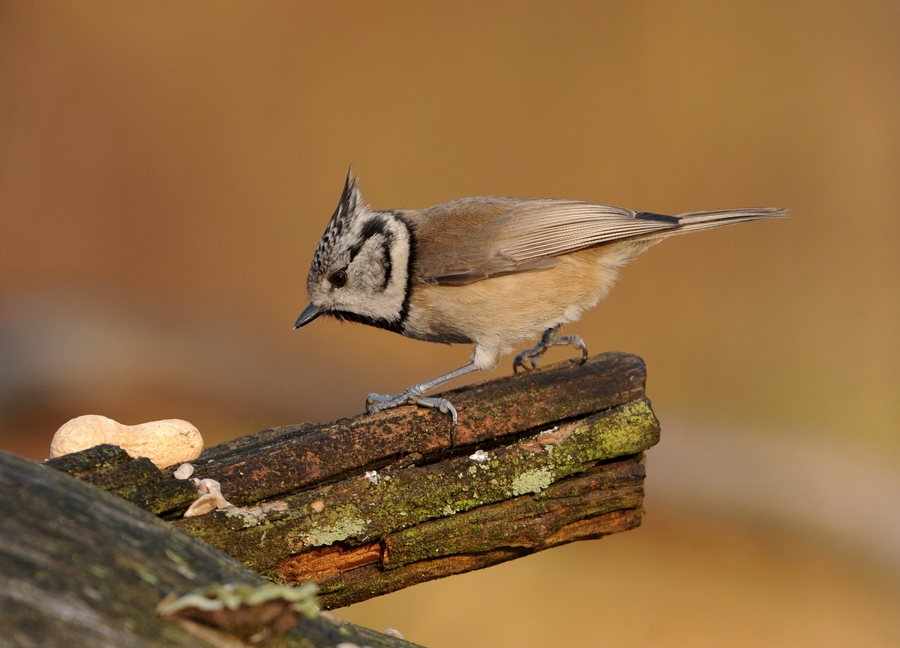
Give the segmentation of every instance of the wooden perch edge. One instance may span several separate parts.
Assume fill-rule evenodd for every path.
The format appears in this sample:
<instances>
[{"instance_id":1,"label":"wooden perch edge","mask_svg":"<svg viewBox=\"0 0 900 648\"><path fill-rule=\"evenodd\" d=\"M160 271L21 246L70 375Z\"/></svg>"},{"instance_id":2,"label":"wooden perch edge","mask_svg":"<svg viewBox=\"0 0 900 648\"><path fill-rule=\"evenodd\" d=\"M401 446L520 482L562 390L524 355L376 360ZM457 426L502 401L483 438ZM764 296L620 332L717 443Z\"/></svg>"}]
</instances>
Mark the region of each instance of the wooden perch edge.
<instances>
[{"instance_id":1,"label":"wooden perch edge","mask_svg":"<svg viewBox=\"0 0 900 648\"><path fill-rule=\"evenodd\" d=\"M659 440L659 425L644 394L645 370L641 358L618 352L590 358L583 366L569 360L541 370L466 387L447 394L459 411L459 424L453 428L447 415L410 406L328 423L273 428L207 449L196 463L196 477L217 479L227 500L238 507L195 518L179 518L195 495L189 484L171 478L171 471L155 475L141 460L116 463L115 450L103 447L47 463L114 491L156 513L278 583L319 582L323 607L339 607L431 579L476 569L572 541L598 537L641 524L644 468L641 453Z\"/></svg>"}]
</instances>

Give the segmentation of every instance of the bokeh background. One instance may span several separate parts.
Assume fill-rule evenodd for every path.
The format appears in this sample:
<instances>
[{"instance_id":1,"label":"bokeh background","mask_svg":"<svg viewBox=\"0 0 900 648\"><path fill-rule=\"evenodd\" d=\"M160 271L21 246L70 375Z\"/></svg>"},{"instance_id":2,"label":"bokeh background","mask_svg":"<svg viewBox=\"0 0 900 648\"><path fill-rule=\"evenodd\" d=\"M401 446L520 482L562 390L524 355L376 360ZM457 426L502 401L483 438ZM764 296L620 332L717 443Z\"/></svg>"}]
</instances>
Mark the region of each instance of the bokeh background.
<instances>
[{"instance_id":1,"label":"bokeh background","mask_svg":"<svg viewBox=\"0 0 900 648\"><path fill-rule=\"evenodd\" d=\"M662 442L649 452L645 526L601 541L581 543L478 572L416 587L343 610L344 617L381 629L391 626L427 646L900 646L900 217L900 3L891 1L379 2L54 2L4 0L0 2L0 449L44 459L54 430L71 417L96 412L129 423L180 417L197 424L209 444L275 425L358 414L368 391L391 393L464 364L470 349L422 343L358 325L320 320L298 332L290 327L306 303L305 280L312 252L337 202L348 166L353 163L366 199L376 208L420 208L458 197L489 194L582 199L665 213L739 206L786 206L792 219L747 224L667 241L627 267L611 297L574 326L594 353L614 349L640 354L648 364L648 391L662 424ZM553 350L548 361L566 358L571 350Z\"/></svg>"}]
</instances>

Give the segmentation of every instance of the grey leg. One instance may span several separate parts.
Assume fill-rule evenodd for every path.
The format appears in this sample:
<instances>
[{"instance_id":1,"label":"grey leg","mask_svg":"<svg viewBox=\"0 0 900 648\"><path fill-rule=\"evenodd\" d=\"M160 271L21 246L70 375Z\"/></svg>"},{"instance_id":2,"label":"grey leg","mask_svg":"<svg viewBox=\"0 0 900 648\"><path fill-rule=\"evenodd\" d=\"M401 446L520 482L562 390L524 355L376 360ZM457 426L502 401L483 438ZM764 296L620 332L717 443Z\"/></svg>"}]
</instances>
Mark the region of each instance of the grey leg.
<instances>
[{"instance_id":1,"label":"grey leg","mask_svg":"<svg viewBox=\"0 0 900 648\"><path fill-rule=\"evenodd\" d=\"M545 331L537 345L520 353L515 357L513 365L514 373L517 373L520 367L525 371L536 369L538 366L540 357L550 346L559 345L572 345L574 348L582 351L581 365L587 360L588 352L585 344L580 336L576 335L556 336L562 325L558 325ZM530 363L530 367L525 363Z\"/></svg>"},{"instance_id":2,"label":"grey leg","mask_svg":"<svg viewBox=\"0 0 900 648\"><path fill-rule=\"evenodd\" d=\"M368 395L366 403L367 413L373 413L406 404L410 404L438 409L443 413L449 413L452 418L452 425L456 425L458 418L456 409L446 398L424 397L425 393L451 380L476 370L474 362L470 363L460 368L431 380L413 386L400 394L392 395L380 395L372 392Z\"/></svg>"}]
</instances>

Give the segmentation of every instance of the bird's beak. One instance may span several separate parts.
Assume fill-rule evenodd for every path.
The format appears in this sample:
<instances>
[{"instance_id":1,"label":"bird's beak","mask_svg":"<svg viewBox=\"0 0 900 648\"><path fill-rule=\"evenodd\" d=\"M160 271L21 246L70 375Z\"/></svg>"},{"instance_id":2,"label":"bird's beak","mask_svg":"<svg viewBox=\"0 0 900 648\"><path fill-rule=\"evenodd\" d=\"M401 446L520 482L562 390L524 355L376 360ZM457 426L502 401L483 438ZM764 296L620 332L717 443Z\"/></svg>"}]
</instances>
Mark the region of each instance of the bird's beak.
<instances>
[{"instance_id":1,"label":"bird's beak","mask_svg":"<svg viewBox=\"0 0 900 648\"><path fill-rule=\"evenodd\" d=\"M293 328L297 329L309 323L322 314L322 311L312 303L310 303L299 316L296 321Z\"/></svg>"}]
</instances>

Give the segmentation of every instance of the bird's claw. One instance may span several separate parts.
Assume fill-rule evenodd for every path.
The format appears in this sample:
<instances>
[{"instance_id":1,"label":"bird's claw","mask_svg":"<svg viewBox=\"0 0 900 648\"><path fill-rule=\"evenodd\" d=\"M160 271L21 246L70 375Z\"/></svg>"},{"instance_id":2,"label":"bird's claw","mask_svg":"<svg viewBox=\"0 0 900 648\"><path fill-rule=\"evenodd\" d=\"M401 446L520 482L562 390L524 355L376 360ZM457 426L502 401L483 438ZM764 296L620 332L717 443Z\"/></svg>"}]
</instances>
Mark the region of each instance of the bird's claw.
<instances>
[{"instance_id":1,"label":"bird's claw","mask_svg":"<svg viewBox=\"0 0 900 648\"><path fill-rule=\"evenodd\" d=\"M513 364L514 373L518 373L520 367L526 372L538 368L540 358L550 346L561 345L570 345L583 352L579 363L583 365L587 361L588 353L586 345L581 337L575 334L557 337L555 333L559 330L558 326L545 331L541 339L534 347L524 350L515 357ZM530 368L527 363L531 364Z\"/></svg>"},{"instance_id":2,"label":"bird's claw","mask_svg":"<svg viewBox=\"0 0 900 648\"><path fill-rule=\"evenodd\" d=\"M514 373L518 373L519 367L526 373L535 369L538 367L540 355L545 351L542 347L540 351L535 351L540 347L535 347L522 352L515 357L513 365ZM528 364L532 365L529 368Z\"/></svg>"},{"instance_id":3,"label":"bird's claw","mask_svg":"<svg viewBox=\"0 0 900 648\"><path fill-rule=\"evenodd\" d=\"M444 398L432 397L425 397L417 390L410 389L399 394L393 395L382 395L375 393L371 393L366 397L366 410L370 414L407 404L438 409L441 413L450 414L453 427L458 423L458 415L457 411L450 401Z\"/></svg>"},{"instance_id":4,"label":"bird's claw","mask_svg":"<svg viewBox=\"0 0 900 648\"><path fill-rule=\"evenodd\" d=\"M573 334L559 339L562 340L569 340L569 342L574 348L582 351L582 356L579 362L582 366L587 360L589 355L586 345L581 337Z\"/></svg>"}]
</instances>

